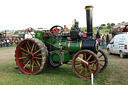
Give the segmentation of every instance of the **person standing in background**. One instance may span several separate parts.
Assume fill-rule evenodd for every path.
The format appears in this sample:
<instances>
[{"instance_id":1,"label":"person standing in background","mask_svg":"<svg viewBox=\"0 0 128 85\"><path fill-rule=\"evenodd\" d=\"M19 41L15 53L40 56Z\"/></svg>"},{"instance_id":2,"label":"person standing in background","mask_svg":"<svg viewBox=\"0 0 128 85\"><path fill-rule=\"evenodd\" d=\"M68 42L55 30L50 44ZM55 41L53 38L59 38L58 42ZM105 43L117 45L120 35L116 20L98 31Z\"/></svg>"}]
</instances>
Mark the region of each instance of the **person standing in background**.
<instances>
[{"instance_id":1,"label":"person standing in background","mask_svg":"<svg viewBox=\"0 0 128 85\"><path fill-rule=\"evenodd\" d=\"M8 38L6 42L6 47L10 46L9 45L9 41L10 42Z\"/></svg>"},{"instance_id":2,"label":"person standing in background","mask_svg":"<svg viewBox=\"0 0 128 85\"><path fill-rule=\"evenodd\" d=\"M103 35L102 38L102 49L105 49L105 40Z\"/></svg>"},{"instance_id":3,"label":"person standing in background","mask_svg":"<svg viewBox=\"0 0 128 85\"><path fill-rule=\"evenodd\" d=\"M97 39L99 45L100 47L100 38Z\"/></svg>"},{"instance_id":4,"label":"person standing in background","mask_svg":"<svg viewBox=\"0 0 128 85\"><path fill-rule=\"evenodd\" d=\"M3 42L4 48L6 45L6 40L4 38Z\"/></svg>"},{"instance_id":5,"label":"person standing in background","mask_svg":"<svg viewBox=\"0 0 128 85\"><path fill-rule=\"evenodd\" d=\"M109 41L109 35L107 33L106 40L106 47L108 45Z\"/></svg>"},{"instance_id":6,"label":"person standing in background","mask_svg":"<svg viewBox=\"0 0 128 85\"><path fill-rule=\"evenodd\" d=\"M10 40L10 44L12 47L13 42L12 37Z\"/></svg>"},{"instance_id":7,"label":"person standing in background","mask_svg":"<svg viewBox=\"0 0 128 85\"><path fill-rule=\"evenodd\" d=\"M17 37L15 41L17 47L18 44L18 40L19 41Z\"/></svg>"},{"instance_id":8,"label":"person standing in background","mask_svg":"<svg viewBox=\"0 0 128 85\"><path fill-rule=\"evenodd\" d=\"M97 28L97 32L96 37L99 44L100 46L100 31L98 26Z\"/></svg>"}]
</instances>

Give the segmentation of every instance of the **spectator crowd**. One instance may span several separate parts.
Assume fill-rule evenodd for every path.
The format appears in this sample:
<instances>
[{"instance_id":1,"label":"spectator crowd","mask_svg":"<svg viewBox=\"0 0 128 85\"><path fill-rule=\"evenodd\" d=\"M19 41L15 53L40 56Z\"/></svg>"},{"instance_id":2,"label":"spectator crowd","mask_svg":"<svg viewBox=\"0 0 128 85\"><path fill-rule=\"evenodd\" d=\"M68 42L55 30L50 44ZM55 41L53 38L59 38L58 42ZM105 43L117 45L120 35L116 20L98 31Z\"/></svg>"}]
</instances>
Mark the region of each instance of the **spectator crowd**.
<instances>
[{"instance_id":1,"label":"spectator crowd","mask_svg":"<svg viewBox=\"0 0 128 85\"><path fill-rule=\"evenodd\" d=\"M2 40L1 38L0 41L0 48L3 47L8 47L14 45L18 45L19 41L23 40L23 38L17 39L19 38L14 37L16 38L7 38Z\"/></svg>"}]
</instances>

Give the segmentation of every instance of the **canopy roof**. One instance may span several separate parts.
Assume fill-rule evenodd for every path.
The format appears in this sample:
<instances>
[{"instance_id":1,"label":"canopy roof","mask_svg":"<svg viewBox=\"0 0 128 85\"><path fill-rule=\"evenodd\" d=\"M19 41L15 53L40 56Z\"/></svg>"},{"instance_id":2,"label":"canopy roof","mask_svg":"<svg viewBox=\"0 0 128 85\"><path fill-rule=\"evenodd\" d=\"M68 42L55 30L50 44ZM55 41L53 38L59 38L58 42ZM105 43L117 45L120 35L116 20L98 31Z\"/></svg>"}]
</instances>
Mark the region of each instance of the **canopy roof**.
<instances>
[{"instance_id":1,"label":"canopy roof","mask_svg":"<svg viewBox=\"0 0 128 85\"><path fill-rule=\"evenodd\" d=\"M118 28L126 28L124 27L128 26L128 22L123 22L125 23L121 23L117 25L113 26L113 29Z\"/></svg>"}]
</instances>

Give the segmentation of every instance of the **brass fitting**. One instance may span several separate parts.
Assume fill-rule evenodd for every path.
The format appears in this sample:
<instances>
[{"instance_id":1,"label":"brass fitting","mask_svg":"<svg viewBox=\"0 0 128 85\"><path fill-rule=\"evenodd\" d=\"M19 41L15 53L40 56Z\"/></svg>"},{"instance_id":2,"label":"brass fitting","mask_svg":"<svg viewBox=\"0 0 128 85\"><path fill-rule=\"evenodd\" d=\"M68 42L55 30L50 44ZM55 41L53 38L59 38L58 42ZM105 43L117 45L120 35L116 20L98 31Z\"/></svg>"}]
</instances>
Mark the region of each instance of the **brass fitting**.
<instances>
[{"instance_id":1,"label":"brass fitting","mask_svg":"<svg viewBox=\"0 0 128 85\"><path fill-rule=\"evenodd\" d=\"M75 26L75 25L72 20L72 28L76 27Z\"/></svg>"},{"instance_id":2,"label":"brass fitting","mask_svg":"<svg viewBox=\"0 0 128 85\"><path fill-rule=\"evenodd\" d=\"M86 5L85 10L92 10L93 8L93 6L87 6Z\"/></svg>"}]
</instances>

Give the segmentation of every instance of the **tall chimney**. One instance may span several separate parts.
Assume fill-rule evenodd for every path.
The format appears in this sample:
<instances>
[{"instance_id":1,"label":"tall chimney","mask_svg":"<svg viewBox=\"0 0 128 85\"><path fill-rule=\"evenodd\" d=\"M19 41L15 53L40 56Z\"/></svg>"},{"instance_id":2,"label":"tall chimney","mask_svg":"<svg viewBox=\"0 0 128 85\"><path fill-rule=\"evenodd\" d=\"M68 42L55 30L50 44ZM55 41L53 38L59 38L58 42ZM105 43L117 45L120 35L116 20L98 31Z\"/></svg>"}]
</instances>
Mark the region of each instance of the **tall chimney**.
<instances>
[{"instance_id":1,"label":"tall chimney","mask_svg":"<svg viewBox=\"0 0 128 85\"><path fill-rule=\"evenodd\" d=\"M87 36L88 38L92 38L93 36L93 34L92 29L93 31L92 24L92 13L93 7L91 6L86 6L85 8L86 12L86 16L87 28Z\"/></svg>"}]
</instances>

